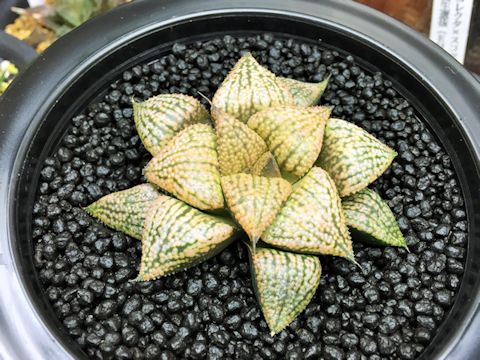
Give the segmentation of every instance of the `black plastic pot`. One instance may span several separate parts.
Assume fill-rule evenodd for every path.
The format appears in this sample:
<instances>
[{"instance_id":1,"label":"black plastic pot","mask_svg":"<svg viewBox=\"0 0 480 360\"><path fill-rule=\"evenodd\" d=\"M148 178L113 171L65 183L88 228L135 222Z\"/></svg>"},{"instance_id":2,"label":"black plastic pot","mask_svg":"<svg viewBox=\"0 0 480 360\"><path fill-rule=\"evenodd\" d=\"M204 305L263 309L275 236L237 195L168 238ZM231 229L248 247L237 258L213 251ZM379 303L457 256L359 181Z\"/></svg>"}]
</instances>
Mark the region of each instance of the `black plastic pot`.
<instances>
[{"instance_id":1,"label":"black plastic pot","mask_svg":"<svg viewBox=\"0 0 480 360\"><path fill-rule=\"evenodd\" d=\"M27 66L37 55L34 49L24 42L19 40L4 32L0 30L0 58L8 60L13 63L21 70L27 67Z\"/></svg>"},{"instance_id":2,"label":"black plastic pot","mask_svg":"<svg viewBox=\"0 0 480 360\"><path fill-rule=\"evenodd\" d=\"M325 43L344 50L364 60L364 67L374 66L389 76L425 119L446 148L453 162L465 197L469 227L468 256L463 281L454 306L433 340L421 357L425 359L471 359L480 357L480 344L478 340L480 291L478 272L480 268L480 182L480 87L476 80L452 58L438 47L405 26L375 11L349 1L327 0L320 2L304 0L244 0L235 2L220 0L188 1L139 1L91 21L58 41L35 61L31 67L15 81L0 103L0 248L0 325L2 329L0 352L8 358L45 358L64 359L84 356L70 338L65 334L43 295L32 261L31 224L31 210L41 163L63 132L69 119L123 69L146 60L170 47L172 42L207 38L213 34L230 33L275 32L308 39L322 39Z\"/></svg>"}]
</instances>

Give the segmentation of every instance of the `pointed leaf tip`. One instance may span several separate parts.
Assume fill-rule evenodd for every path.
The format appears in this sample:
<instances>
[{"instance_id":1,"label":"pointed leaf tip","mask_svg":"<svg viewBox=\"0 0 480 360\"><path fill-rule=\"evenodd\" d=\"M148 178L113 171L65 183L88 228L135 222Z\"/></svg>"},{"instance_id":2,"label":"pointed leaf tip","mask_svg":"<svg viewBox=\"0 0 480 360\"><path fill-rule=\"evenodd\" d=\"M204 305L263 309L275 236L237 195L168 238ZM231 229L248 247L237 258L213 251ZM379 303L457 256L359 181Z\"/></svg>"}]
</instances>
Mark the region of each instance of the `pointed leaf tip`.
<instances>
[{"instance_id":1,"label":"pointed leaf tip","mask_svg":"<svg viewBox=\"0 0 480 360\"><path fill-rule=\"evenodd\" d=\"M133 103L135 125L140 138L146 149L154 156L179 132L188 126L197 123L209 123L209 117L208 113L201 103L193 97L181 94L162 94L150 98L143 102Z\"/></svg>"},{"instance_id":2,"label":"pointed leaf tip","mask_svg":"<svg viewBox=\"0 0 480 360\"><path fill-rule=\"evenodd\" d=\"M166 197L164 201L155 201L149 209L146 217L142 243L142 256L140 270L137 279L141 281L152 280L156 278L174 273L197 264L213 256L218 253L233 241L237 229L228 221L220 217L203 213L174 198Z\"/></svg>"},{"instance_id":3,"label":"pointed leaf tip","mask_svg":"<svg viewBox=\"0 0 480 360\"><path fill-rule=\"evenodd\" d=\"M242 227L249 236L254 245L261 236L263 232L272 222L283 204L291 192L291 185L286 181L280 178L269 178L246 174L237 174L228 176L222 177L221 181L222 187L227 205L236 220Z\"/></svg>"},{"instance_id":4,"label":"pointed leaf tip","mask_svg":"<svg viewBox=\"0 0 480 360\"><path fill-rule=\"evenodd\" d=\"M247 125L251 128L264 139L283 173L290 173L297 177L303 176L313 165L317 159L321 150L325 125L331 111L330 108L320 106L307 108L295 106L282 106L261 111L252 116L248 121Z\"/></svg>"},{"instance_id":5,"label":"pointed leaf tip","mask_svg":"<svg viewBox=\"0 0 480 360\"><path fill-rule=\"evenodd\" d=\"M250 53L248 53L242 56L220 86L214 96L212 102L215 107L233 116L243 122L246 122L251 115L263 109L276 106L293 104L294 100L288 89L276 81L275 75L265 68L260 65Z\"/></svg>"},{"instance_id":6,"label":"pointed leaf tip","mask_svg":"<svg viewBox=\"0 0 480 360\"><path fill-rule=\"evenodd\" d=\"M204 124L196 124L188 127L175 136L148 164L145 170L145 175L148 181L158 186L194 207L204 210L211 210L223 208L224 201L220 183L220 176L216 144L216 136L212 127Z\"/></svg>"},{"instance_id":7,"label":"pointed leaf tip","mask_svg":"<svg viewBox=\"0 0 480 360\"><path fill-rule=\"evenodd\" d=\"M281 172L275 159L272 154L268 151L261 156L254 165L251 170L251 174L267 177L281 177Z\"/></svg>"},{"instance_id":8,"label":"pointed leaf tip","mask_svg":"<svg viewBox=\"0 0 480 360\"><path fill-rule=\"evenodd\" d=\"M149 206L157 199L163 197L151 184L141 184L126 190L112 193L103 197L85 208L85 211L102 222L106 225L118 231L120 231L134 238L141 240L144 224L145 217Z\"/></svg>"},{"instance_id":9,"label":"pointed leaf tip","mask_svg":"<svg viewBox=\"0 0 480 360\"><path fill-rule=\"evenodd\" d=\"M311 106L317 104L319 100L323 94L329 83L330 75L324 80L317 83L311 83L294 80L294 79L279 77L277 79L278 82L287 88L288 88L293 97L295 101L295 105L305 107Z\"/></svg>"},{"instance_id":10,"label":"pointed leaf tip","mask_svg":"<svg viewBox=\"0 0 480 360\"><path fill-rule=\"evenodd\" d=\"M308 305L315 293L318 286L321 274L321 265L319 259L315 256L305 255L258 247L255 253L249 251L252 270L252 278L256 294L266 321L271 331L272 336L280 332L292 322Z\"/></svg>"},{"instance_id":11,"label":"pointed leaf tip","mask_svg":"<svg viewBox=\"0 0 480 360\"><path fill-rule=\"evenodd\" d=\"M340 256L349 259L353 259L352 244L341 207L341 202L334 184L332 180L325 171L315 166L300 180L294 184L292 192L273 222L265 231L262 237L264 242L283 249L304 253Z\"/></svg>"},{"instance_id":12,"label":"pointed leaf tip","mask_svg":"<svg viewBox=\"0 0 480 360\"><path fill-rule=\"evenodd\" d=\"M322 150L318 159L317 164L328 172L333 179L342 198L354 193L366 187L380 176L389 167L396 155L396 152L361 128L345 120L337 119L328 119L325 129L325 133Z\"/></svg>"},{"instance_id":13,"label":"pointed leaf tip","mask_svg":"<svg viewBox=\"0 0 480 360\"><path fill-rule=\"evenodd\" d=\"M404 247L408 249L404 238L397 223L394 215L388 205L381 198L377 193L372 190L366 188L343 199L342 204L343 210L345 214L347 225L353 229L361 232L358 237L354 237L354 240L363 241L374 245L393 246Z\"/></svg>"},{"instance_id":14,"label":"pointed leaf tip","mask_svg":"<svg viewBox=\"0 0 480 360\"><path fill-rule=\"evenodd\" d=\"M215 125L218 145L217 146L221 175L227 175L245 172L249 172L258 160L268 149L263 139L245 124L232 116L218 109L212 108L212 115Z\"/></svg>"}]
</instances>

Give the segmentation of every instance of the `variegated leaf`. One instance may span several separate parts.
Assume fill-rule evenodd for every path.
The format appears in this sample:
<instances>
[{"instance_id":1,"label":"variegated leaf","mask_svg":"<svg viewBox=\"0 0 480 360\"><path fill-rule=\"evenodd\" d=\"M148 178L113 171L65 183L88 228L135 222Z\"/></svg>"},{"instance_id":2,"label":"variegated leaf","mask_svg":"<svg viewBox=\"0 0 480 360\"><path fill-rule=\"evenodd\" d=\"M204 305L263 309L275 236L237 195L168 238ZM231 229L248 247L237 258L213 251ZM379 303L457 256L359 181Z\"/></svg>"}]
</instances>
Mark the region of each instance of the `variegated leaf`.
<instances>
[{"instance_id":1,"label":"variegated leaf","mask_svg":"<svg viewBox=\"0 0 480 360\"><path fill-rule=\"evenodd\" d=\"M397 223L394 215L389 207L375 191L366 188L356 193L347 197L342 200L342 205L346 220L347 225L356 231L360 232L359 236L354 238L374 245L378 245L406 247L406 243Z\"/></svg>"},{"instance_id":2,"label":"variegated leaf","mask_svg":"<svg viewBox=\"0 0 480 360\"><path fill-rule=\"evenodd\" d=\"M134 118L137 131L142 142L147 150L154 156L179 132L186 127L195 123L209 123L209 117L208 113L201 103L193 97L181 94L163 94L149 98L143 102L137 103L133 102Z\"/></svg>"},{"instance_id":3,"label":"variegated leaf","mask_svg":"<svg viewBox=\"0 0 480 360\"><path fill-rule=\"evenodd\" d=\"M260 110L270 107L293 104L294 100L288 89L276 81L275 75L258 63L250 53L247 53L239 60L218 89L213 98L212 102L215 107L233 116L243 122L246 122L250 116Z\"/></svg>"},{"instance_id":4,"label":"variegated leaf","mask_svg":"<svg viewBox=\"0 0 480 360\"><path fill-rule=\"evenodd\" d=\"M291 191L291 184L281 178L270 178L246 174L237 174L228 176L222 177L221 181L222 187L227 205L236 220L242 227L249 236L254 246L263 232L272 222L276 216L282 205L288 197Z\"/></svg>"},{"instance_id":5,"label":"variegated leaf","mask_svg":"<svg viewBox=\"0 0 480 360\"><path fill-rule=\"evenodd\" d=\"M172 139L149 163L145 169L145 175L148 181L158 186L187 203L202 210L210 210L223 208L224 201L220 183L220 177L218 159L216 148L217 147L216 136L212 127L204 124L194 124L183 130Z\"/></svg>"},{"instance_id":6,"label":"variegated leaf","mask_svg":"<svg viewBox=\"0 0 480 360\"><path fill-rule=\"evenodd\" d=\"M397 153L361 128L347 121L339 119L329 119L326 126L323 147L318 160L317 164L328 172L333 179L336 185L341 197L347 196L356 192L366 187L380 176L390 165Z\"/></svg>"},{"instance_id":7,"label":"variegated leaf","mask_svg":"<svg viewBox=\"0 0 480 360\"><path fill-rule=\"evenodd\" d=\"M252 278L256 294L266 321L270 329L272 336L280 332L294 320L307 306L315 293L318 286L321 274L321 265L319 259L315 256L298 254L265 248L257 248L254 253L250 248L250 258L252 270Z\"/></svg>"},{"instance_id":8,"label":"variegated leaf","mask_svg":"<svg viewBox=\"0 0 480 360\"><path fill-rule=\"evenodd\" d=\"M176 199L168 197L163 197L152 204L147 213L142 243L142 255L139 275L137 279L141 281L150 280L179 271L197 264L215 255L232 242L237 229L228 221L219 217L203 213Z\"/></svg>"},{"instance_id":9,"label":"variegated leaf","mask_svg":"<svg viewBox=\"0 0 480 360\"><path fill-rule=\"evenodd\" d=\"M260 157L252 168L251 171L252 174L267 177L281 177L281 173L277 163L271 152L268 151Z\"/></svg>"},{"instance_id":10,"label":"variegated leaf","mask_svg":"<svg viewBox=\"0 0 480 360\"><path fill-rule=\"evenodd\" d=\"M297 177L301 177L312 167L319 155L322 145L325 124L331 112L330 108L321 106L305 108L296 106L282 106L261 111L252 116L248 121L248 126L261 136L265 141L283 173L290 173Z\"/></svg>"},{"instance_id":11,"label":"variegated leaf","mask_svg":"<svg viewBox=\"0 0 480 360\"><path fill-rule=\"evenodd\" d=\"M341 202L334 184L332 180L325 171L315 166L300 180L293 187L292 193L273 222L265 231L262 236L263 241L274 246L289 250L303 253L333 255L344 257L354 262L352 245L341 207Z\"/></svg>"},{"instance_id":12,"label":"variegated leaf","mask_svg":"<svg viewBox=\"0 0 480 360\"><path fill-rule=\"evenodd\" d=\"M268 150L266 145L262 138L246 125L232 116L220 110L212 108L212 117L214 120L217 137L217 146L221 175L227 175L245 172L249 172L261 156Z\"/></svg>"},{"instance_id":13,"label":"variegated leaf","mask_svg":"<svg viewBox=\"0 0 480 360\"><path fill-rule=\"evenodd\" d=\"M108 226L114 229L122 232L134 238L141 240L146 212L151 203L158 198L163 197L151 184L140 184L129 189L109 194L103 197L85 208L90 215L98 219Z\"/></svg>"},{"instance_id":14,"label":"variegated leaf","mask_svg":"<svg viewBox=\"0 0 480 360\"><path fill-rule=\"evenodd\" d=\"M306 107L316 105L323 94L328 85L330 76L321 82L317 83L311 83L298 81L293 79L287 78L278 77L277 81L284 86L288 88L293 97L295 101L295 105L300 106Z\"/></svg>"}]
</instances>

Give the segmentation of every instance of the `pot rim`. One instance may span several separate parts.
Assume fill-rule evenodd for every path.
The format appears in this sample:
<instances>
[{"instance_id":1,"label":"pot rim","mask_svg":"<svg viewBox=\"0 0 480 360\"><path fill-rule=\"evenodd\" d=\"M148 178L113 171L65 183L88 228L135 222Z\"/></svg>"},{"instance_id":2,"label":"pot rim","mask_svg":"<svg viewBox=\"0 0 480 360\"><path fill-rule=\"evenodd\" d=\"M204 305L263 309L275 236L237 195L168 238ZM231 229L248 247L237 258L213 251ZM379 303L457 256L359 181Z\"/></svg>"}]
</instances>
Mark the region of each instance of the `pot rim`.
<instances>
[{"instance_id":1,"label":"pot rim","mask_svg":"<svg viewBox=\"0 0 480 360\"><path fill-rule=\"evenodd\" d=\"M313 22L334 28L346 29L361 41L368 43L395 58L417 76L418 81L435 90L439 98L458 121L464 135L470 142L467 146L472 155L477 161L473 166L477 178L479 173L480 143L474 134L480 134L480 123L477 118L480 111L480 86L471 74L439 47L408 27L368 7L349 1L326 0L318 4L312 0L242 0L234 3L223 0L206 0L199 3L187 0L176 0L161 1L150 0L135 2L92 20L58 41L35 61L27 70L17 78L4 95L0 103L0 231L7 236L0 238L0 283L5 284L5 291L0 298L0 322L6 331L0 338L0 352L19 356L18 347L23 348L28 339L28 359L34 351L40 357L71 358L73 354L43 322L26 288L17 262L18 256L9 239L14 235L12 223L17 175L21 171L29 143L54 101L66 91L73 80L116 49L146 34L200 17L241 14L273 15ZM464 353L477 354L479 345L475 346L476 329L480 324L480 316L476 316L480 300L478 296L470 300L468 315L464 319L463 329L452 336L444 347L441 357L452 359L469 357ZM469 253L471 240L477 237L480 229L474 233L469 231ZM122 21L122 26L114 27ZM98 33L106 34L101 38Z\"/></svg>"}]
</instances>

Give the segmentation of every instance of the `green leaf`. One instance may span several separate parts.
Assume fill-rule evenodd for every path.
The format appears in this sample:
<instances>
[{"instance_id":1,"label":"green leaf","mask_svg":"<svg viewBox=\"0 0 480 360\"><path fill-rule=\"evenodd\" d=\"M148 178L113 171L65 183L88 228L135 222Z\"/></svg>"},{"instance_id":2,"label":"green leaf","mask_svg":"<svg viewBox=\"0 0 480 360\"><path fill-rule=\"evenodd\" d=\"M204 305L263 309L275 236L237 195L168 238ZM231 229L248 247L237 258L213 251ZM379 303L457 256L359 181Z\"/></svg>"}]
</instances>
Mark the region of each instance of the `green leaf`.
<instances>
[{"instance_id":1,"label":"green leaf","mask_svg":"<svg viewBox=\"0 0 480 360\"><path fill-rule=\"evenodd\" d=\"M329 75L326 79L321 82L317 83L311 83L298 81L293 79L287 78L278 77L277 80L280 84L289 89L295 101L295 105L300 106L306 107L316 105L327 87L329 82L330 77Z\"/></svg>"},{"instance_id":2,"label":"green leaf","mask_svg":"<svg viewBox=\"0 0 480 360\"><path fill-rule=\"evenodd\" d=\"M224 207L224 201L220 181L219 165L218 161L216 136L212 127L204 124L196 124L188 127L180 132L166 145L161 150L148 164L145 169L145 175L147 180L192 206L202 210L209 210L220 209Z\"/></svg>"},{"instance_id":3,"label":"green leaf","mask_svg":"<svg viewBox=\"0 0 480 360\"><path fill-rule=\"evenodd\" d=\"M209 116L206 110L198 100L190 96L179 94L161 94L163 95L154 96L143 102L137 103L133 102L135 125L140 138L146 149L154 156L177 134L182 130L190 125L197 123L209 123Z\"/></svg>"},{"instance_id":4,"label":"green leaf","mask_svg":"<svg viewBox=\"0 0 480 360\"><path fill-rule=\"evenodd\" d=\"M307 306L315 293L318 286L321 274L321 265L319 259L315 256L297 254L271 249L258 247L254 253L250 248L250 258L254 288L263 313L271 332L272 336L280 332L294 320Z\"/></svg>"},{"instance_id":5,"label":"green leaf","mask_svg":"<svg viewBox=\"0 0 480 360\"><path fill-rule=\"evenodd\" d=\"M326 126L323 147L318 160L316 164L326 170L333 179L342 198L359 191L367 186L379 177L390 165L397 153L361 128L347 121L339 119L329 119Z\"/></svg>"},{"instance_id":6,"label":"green leaf","mask_svg":"<svg viewBox=\"0 0 480 360\"><path fill-rule=\"evenodd\" d=\"M142 255L139 274L136 280L145 281L174 273L197 264L215 255L232 242L237 230L230 222L220 217L206 214L176 199L165 196L154 202L151 206L146 217L142 243Z\"/></svg>"},{"instance_id":7,"label":"green leaf","mask_svg":"<svg viewBox=\"0 0 480 360\"><path fill-rule=\"evenodd\" d=\"M62 19L69 25L76 27L80 25L84 22L91 18L94 14L94 6L91 0L56 0L55 5L55 10L57 15Z\"/></svg>"},{"instance_id":8,"label":"green leaf","mask_svg":"<svg viewBox=\"0 0 480 360\"><path fill-rule=\"evenodd\" d=\"M250 238L254 246L264 231L272 222L283 204L291 192L291 184L281 178L269 178L247 174L237 174L228 176L222 177L221 181L222 187L227 205L236 220L243 228Z\"/></svg>"},{"instance_id":9,"label":"green leaf","mask_svg":"<svg viewBox=\"0 0 480 360\"><path fill-rule=\"evenodd\" d=\"M327 107L311 107L307 108L295 106L282 106L264 110L257 113L249 119L247 125L264 139L283 173L290 173L297 177L301 177L313 166L319 155L322 145L325 124L330 114L331 109Z\"/></svg>"},{"instance_id":10,"label":"green leaf","mask_svg":"<svg viewBox=\"0 0 480 360\"><path fill-rule=\"evenodd\" d=\"M294 103L294 100L288 89L277 82L274 74L260 65L249 52L239 60L218 89L213 98L212 102L214 107L233 116L243 122L246 122L251 115L263 109L283 105L290 105Z\"/></svg>"},{"instance_id":11,"label":"green leaf","mask_svg":"<svg viewBox=\"0 0 480 360\"><path fill-rule=\"evenodd\" d=\"M85 209L90 215L98 219L108 226L114 229L122 232L134 238L141 240L146 212L151 204L157 199L163 197L151 184L142 184L132 188L107 195L98 200L87 207Z\"/></svg>"},{"instance_id":12,"label":"green leaf","mask_svg":"<svg viewBox=\"0 0 480 360\"><path fill-rule=\"evenodd\" d=\"M262 138L258 135L246 125L232 116L212 107L212 117L214 121L216 130L218 147L217 146L221 175L227 175L245 172L249 172L261 156L268 150L266 145Z\"/></svg>"},{"instance_id":13,"label":"green leaf","mask_svg":"<svg viewBox=\"0 0 480 360\"><path fill-rule=\"evenodd\" d=\"M284 249L302 253L331 255L344 257L353 262L354 260L352 245L341 207L341 202L334 184L332 180L325 171L315 166L300 180L293 187L293 191L272 223L262 235L262 240L270 245Z\"/></svg>"},{"instance_id":14,"label":"green leaf","mask_svg":"<svg viewBox=\"0 0 480 360\"><path fill-rule=\"evenodd\" d=\"M342 200L342 205L346 220L348 226L360 232L364 235L354 238L374 245L395 246L407 248L406 243L397 223L394 215L389 207L381 198L377 193L372 190L365 188L359 192L347 197Z\"/></svg>"},{"instance_id":15,"label":"green leaf","mask_svg":"<svg viewBox=\"0 0 480 360\"><path fill-rule=\"evenodd\" d=\"M260 157L252 168L251 171L252 174L267 177L281 177L281 173L277 163L273 156L270 152L266 152Z\"/></svg>"}]
</instances>

